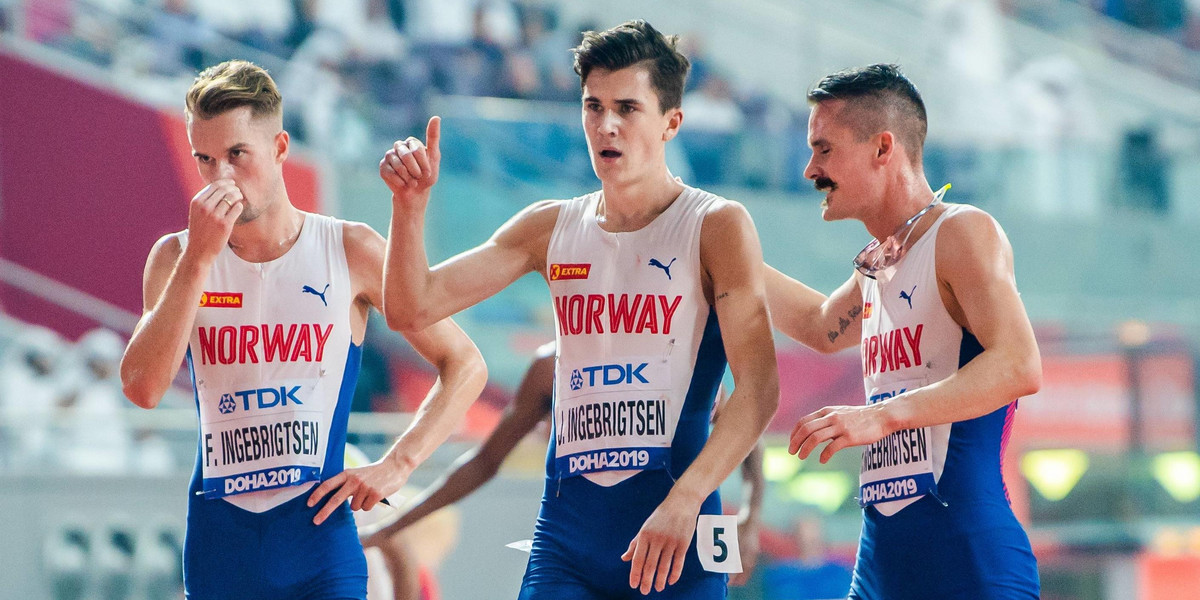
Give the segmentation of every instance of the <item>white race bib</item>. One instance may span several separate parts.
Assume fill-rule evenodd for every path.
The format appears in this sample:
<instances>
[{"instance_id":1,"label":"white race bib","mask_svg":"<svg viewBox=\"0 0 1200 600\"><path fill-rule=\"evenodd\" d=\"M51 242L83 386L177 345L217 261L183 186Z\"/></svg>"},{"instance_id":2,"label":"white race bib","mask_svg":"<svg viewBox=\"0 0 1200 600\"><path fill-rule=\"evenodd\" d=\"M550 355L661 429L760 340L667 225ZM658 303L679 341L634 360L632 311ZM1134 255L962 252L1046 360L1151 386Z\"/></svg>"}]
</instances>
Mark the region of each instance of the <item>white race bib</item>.
<instances>
[{"instance_id":1,"label":"white race bib","mask_svg":"<svg viewBox=\"0 0 1200 600\"><path fill-rule=\"evenodd\" d=\"M567 365L558 372L566 378L565 385L560 384L554 414L556 468L563 477L613 470L636 470L664 468L668 465L678 408L667 398L671 388L670 364L660 357L628 357L606 364Z\"/></svg>"},{"instance_id":2,"label":"white race bib","mask_svg":"<svg viewBox=\"0 0 1200 600\"><path fill-rule=\"evenodd\" d=\"M880 503L906 500L922 496L936 488L933 466L933 441L931 427L896 431L882 439L863 448L860 475L859 503L863 508ZM923 386L923 381L897 383L894 388L889 390L873 389L868 397L868 404L873 404Z\"/></svg>"},{"instance_id":3,"label":"white race bib","mask_svg":"<svg viewBox=\"0 0 1200 600\"><path fill-rule=\"evenodd\" d=\"M319 480L326 453L328 427L322 423L323 413L320 406L304 404L307 399L316 398L317 380L296 380L267 388L248 385L216 390L198 386L200 413L200 446L204 496L211 499L242 493L280 488Z\"/></svg>"},{"instance_id":4,"label":"white race bib","mask_svg":"<svg viewBox=\"0 0 1200 600\"><path fill-rule=\"evenodd\" d=\"M720 573L742 573L742 568L738 538L737 515L713 515L701 514L698 519L696 532L697 538L697 553L702 566L706 571Z\"/></svg>"}]
</instances>

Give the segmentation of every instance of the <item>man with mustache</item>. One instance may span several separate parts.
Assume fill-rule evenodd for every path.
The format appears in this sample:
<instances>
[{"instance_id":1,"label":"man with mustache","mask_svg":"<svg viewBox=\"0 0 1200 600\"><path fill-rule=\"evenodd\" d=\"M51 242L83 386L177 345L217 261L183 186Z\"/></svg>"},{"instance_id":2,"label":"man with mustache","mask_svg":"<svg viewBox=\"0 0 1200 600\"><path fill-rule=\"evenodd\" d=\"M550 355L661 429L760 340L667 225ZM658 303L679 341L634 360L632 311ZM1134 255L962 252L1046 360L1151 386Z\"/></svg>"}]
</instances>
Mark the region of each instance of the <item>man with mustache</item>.
<instances>
[{"instance_id":1,"label":"man with mustache","mask_svg":"<svg viewBox=\"0 0 1200 600\"><path fill-rule=\"evenodd\" d=\"M821 463L843 448L863 445L859 498L865 515L850 595L855 600L1038 598L1038 570L1027 536L1011 511L999 465L1018 398L1037 392L1042 369L1037 344L1015 284L1012 250L1003 231L989 214L972 206L940 202L947 188L933 192L925 178L921 159L927 124L924 104L916 87L893 65L876 64L827 75L807 96L812 107L807 140L814 153L804 172L826 196L821 205L824 220L857 219L875 239L855 258L852 276L828 297L770 268L766 277L774 325L789 336L823 353L860 345L867 402L861 406L829 406L800 419L792 432L789 450L804 460L821 446Z\"/></svg>"}]
</instances>

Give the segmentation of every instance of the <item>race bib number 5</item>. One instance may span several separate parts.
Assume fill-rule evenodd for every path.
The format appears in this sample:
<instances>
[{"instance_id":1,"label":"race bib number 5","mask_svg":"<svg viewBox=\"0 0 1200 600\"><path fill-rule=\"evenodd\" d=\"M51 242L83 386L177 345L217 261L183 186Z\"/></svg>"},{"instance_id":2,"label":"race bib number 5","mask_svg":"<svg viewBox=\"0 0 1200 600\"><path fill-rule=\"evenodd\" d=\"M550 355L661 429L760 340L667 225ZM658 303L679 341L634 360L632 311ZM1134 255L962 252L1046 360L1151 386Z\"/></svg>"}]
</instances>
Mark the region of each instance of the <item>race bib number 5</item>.
<instances>
[{"instance_id":1,"label":"race bib number 5","mask_svg":"<svg viewBox=\"0 0 1200 600\"><path fill-rule=\"evenodd\" d=\"M702 566L706 571L720 573L742 573L742 567L737 532L737 515L702 515L697 520L697 553Z\"/></svg>"}]
</instances>

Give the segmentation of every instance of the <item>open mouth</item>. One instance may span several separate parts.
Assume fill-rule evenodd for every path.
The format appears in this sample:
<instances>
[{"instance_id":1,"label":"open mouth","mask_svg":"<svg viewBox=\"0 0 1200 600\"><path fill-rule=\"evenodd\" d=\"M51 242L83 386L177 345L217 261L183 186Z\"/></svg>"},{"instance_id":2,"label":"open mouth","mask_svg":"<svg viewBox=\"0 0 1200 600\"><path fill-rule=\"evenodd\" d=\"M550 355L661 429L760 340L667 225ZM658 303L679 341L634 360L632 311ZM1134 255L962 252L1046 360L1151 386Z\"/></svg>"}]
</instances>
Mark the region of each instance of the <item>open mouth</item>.
<instances>
[{"instance_id":1,"label":"open mouth","mask_svg":"<svg viewBox=\"0 0 1200 600\"><path fill-rule=\"evenodd\" d=\"M617 158L623 155L618 151L609 149L605 149L600 152L600 156L604 158Z\"/></svg>"}]
</instances>

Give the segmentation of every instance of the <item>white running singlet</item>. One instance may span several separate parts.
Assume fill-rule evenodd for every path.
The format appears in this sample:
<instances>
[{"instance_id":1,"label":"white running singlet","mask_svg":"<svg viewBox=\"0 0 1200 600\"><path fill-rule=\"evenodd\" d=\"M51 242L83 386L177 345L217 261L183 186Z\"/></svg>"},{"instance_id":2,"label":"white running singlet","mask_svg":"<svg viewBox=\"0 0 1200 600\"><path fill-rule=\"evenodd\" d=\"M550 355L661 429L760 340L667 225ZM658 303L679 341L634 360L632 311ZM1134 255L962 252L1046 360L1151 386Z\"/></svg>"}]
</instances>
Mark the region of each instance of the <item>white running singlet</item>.
<instances>
[{"instance_id":1,"label":"white running singlet","mask_svg":"<svg viewBox=\"0 0 1200 600\"><path fill-rule=\"evenodd\" d=\"M340 219L308 213L294 246L282 257L266 263L247 263L226 247L219 255L206 282L189 344L189 354L200 418L200 467L202 471L202 495L209 499L220 498L248 511L261 513L307 492L322 476L330 450L336 452L339 466L345 427L331 428L339 404L351 341L350 317L353 299ZM348 411L349 398L345 398L340 412ZM180 241L186 246L186 231Z\"/></svg>"},{"instance_id":2,"label":"white running singlet","mask_svg":"<svg viewBox=\"0 0 1200 600\"><path fill-rule=\"evenodd\" d=\"M673 441L711 309L702 291L699 236L705 215L720 197L686 186L678 198L648 225L634 232L611 233L601 228L596 218L601 191L562 203L548 250L547 276L556 314L558 347L553 414L556 470L560 478L582 475L598 485L611 486L643 470L669 468Z\"/></svg>"}]
</instances>

